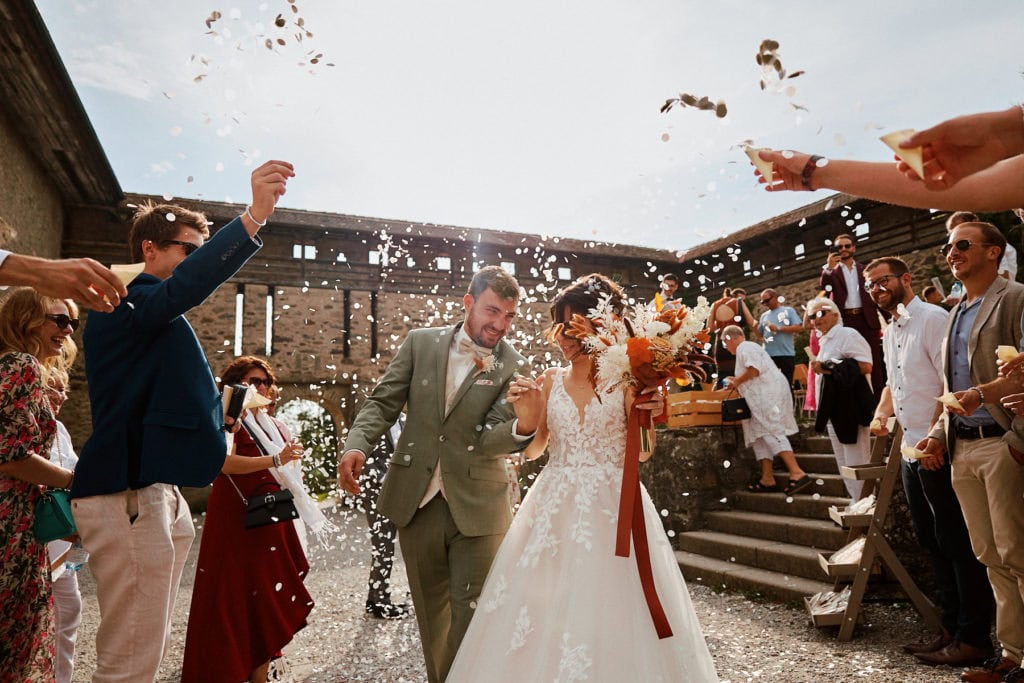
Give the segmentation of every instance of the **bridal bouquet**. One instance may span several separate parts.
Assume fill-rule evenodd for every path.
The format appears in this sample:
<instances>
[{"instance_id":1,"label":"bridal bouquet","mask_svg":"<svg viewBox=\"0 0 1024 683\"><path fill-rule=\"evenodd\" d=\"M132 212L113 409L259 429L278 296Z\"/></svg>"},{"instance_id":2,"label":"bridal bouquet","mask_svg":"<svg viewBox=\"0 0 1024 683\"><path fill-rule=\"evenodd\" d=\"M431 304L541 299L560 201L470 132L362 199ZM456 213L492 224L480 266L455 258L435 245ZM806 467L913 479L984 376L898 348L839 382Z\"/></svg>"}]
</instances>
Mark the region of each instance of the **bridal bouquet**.
<instances>
[{"instance_id":1,"label":"bridal bouquet","mask_svg":"<svg viewBox=\"0 0 1024 683\"><path fill-rule=\"evenodd\" d=\"M604 297L588 318L575 313L569 324L569 333L581 340L595 354L596 384L608 393L627 384L640 388L659 384L670 378L680 379L685 386L694 379L705 380L707 375L697 362L712 361L703 352L710 340L705 325L711 308L706 298L700 296L695 307L681 306L677 308L654 311L642 305L636 305L623 316L613 310L609 297Z\"/></svg>"}]
</instances>

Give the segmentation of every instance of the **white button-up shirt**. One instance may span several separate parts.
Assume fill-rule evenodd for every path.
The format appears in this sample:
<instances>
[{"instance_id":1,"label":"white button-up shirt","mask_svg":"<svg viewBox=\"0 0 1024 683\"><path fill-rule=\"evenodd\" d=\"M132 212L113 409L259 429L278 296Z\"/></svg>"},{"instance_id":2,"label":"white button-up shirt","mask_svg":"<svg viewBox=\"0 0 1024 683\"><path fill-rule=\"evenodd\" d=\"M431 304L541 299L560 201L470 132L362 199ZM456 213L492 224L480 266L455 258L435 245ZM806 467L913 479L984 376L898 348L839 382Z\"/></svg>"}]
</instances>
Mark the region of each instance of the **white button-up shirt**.
<instances>
[{"instance_id":1,"label":"white button-up shirt","mask_svg":"<svg viewBox=\"0 0 1024 683\"><path fill-rule=\"evenodd\" d=\"M860 333L852 328L845 327L840 323L838 323L819 339L819 351L816 358L820 362L831 360L836 361L851 358L859 362L872 363L872 354L868 343ZM823 382L819 381L816 384L816 398L820 401Z\"/></svg>"},{"instance_id":2,"label":"white button-up shirt","mask_svg":"<svg viewBox=\"0 0 1024 683\"><path fill-rule=\"evenodd\" d=\"M859 280L856 262L852 262L851 267L847 268L841 261L838 266L843 276L847 290L847 294L846 299L842 307L847 309L852 308L862 308L862 286Z\"/></svg>"},{"instance_id":3,"label":"white button-up shirt","mask_svg":"<svg viewBox=\"0 0 1024 683\"><path fill-rule=\"evenodd\" d=\"M943 367L941 353L943 334L949 313L940 307L914 297L906 307L906 314L895 315L883 333L882 346L888 377L887 381L892 397L895 416L903 430L902 446L913 446L927 435L936 412L936 398L943 393Z\"/></svg>"}]
</instances>

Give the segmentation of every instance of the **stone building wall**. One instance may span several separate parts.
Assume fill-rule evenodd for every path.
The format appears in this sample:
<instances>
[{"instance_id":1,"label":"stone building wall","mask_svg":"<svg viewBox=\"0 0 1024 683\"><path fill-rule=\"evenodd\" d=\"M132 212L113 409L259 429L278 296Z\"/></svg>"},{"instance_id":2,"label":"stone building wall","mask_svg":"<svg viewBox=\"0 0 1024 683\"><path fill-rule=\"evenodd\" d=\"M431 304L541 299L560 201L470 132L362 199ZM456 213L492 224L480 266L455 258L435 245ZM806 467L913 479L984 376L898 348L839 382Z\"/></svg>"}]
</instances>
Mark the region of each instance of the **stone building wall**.
<instances>
[{"instance_id":1,"label":"stone building wall","mask_svg":"<svg viewBox=\"0 0 1024 683\"><path fill-rule=\"evenodd\" d=\"M52 181L40 166L34 155L25 146L23 138L6 117L0 111L0 147L3 151L3 160L0 164L0 222L0 247L17 252L53 258L60 256L64 214L59 193Z\"/></svg>"}]
</instances>

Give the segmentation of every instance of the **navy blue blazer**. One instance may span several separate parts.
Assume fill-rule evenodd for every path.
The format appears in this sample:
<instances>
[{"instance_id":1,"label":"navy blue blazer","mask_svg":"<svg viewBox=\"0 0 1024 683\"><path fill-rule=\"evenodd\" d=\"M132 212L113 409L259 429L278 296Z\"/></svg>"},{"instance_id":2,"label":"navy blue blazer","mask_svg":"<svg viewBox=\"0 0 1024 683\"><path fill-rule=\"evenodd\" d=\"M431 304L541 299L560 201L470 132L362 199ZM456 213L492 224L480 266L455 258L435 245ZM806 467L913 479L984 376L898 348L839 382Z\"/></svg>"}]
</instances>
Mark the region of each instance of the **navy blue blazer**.
<instances>
[{"instance_id":1,"label":"navy blue blazer","mask_svg":"<svg viewBox=\"0 0 1024 683\"><path fill-rule=\"evenodd\" d=\"M220 428L223 416L218 390L206 357L194 331L183 315L199 304L236 273L263 244L258 237L251 238L237 218L217 232L206 244L182 261L165 281L143 272L128 287L128 297L111 313L90 312L83 335L85 360L94 431L82 449L71 492L72 498L108 494L157 483L203 487L215 479L226 457L225 437Z\"/></svg>"}]
</instances>

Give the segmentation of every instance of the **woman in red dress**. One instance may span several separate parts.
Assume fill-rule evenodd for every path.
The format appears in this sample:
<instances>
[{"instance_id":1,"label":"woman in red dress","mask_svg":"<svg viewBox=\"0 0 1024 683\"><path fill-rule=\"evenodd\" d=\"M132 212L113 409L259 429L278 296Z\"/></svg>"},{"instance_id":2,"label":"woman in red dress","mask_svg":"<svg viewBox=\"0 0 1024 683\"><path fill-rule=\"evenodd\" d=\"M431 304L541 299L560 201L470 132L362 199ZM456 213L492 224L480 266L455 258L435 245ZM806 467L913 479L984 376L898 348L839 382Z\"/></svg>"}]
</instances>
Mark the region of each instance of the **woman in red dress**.
<instances>
[{"instance_id":1,"label":"woman in red dress","mask_svg":"<svg viewBox=\"0 0 1024 683\"><path fill-rule=\"evenodd\" d=\"M266 683L269 664L304 626L314 604L302 581L310 568L292 520L247 529L244 525L247 498L260 492L281 490L271 470L275 465L273 451L266 446L274 441L285 445L276 455L282 466L301 457L303 450L301 444L286 441L284 427L265 414L258 422L247 420L234 435L234 446L213 486L208 502L193 591L182 671L182 683L236 683L243 681ZM222 374L221 386L241 383L253 386L262 396L268 393L276 380L271 368L263 359L244 355L231 363ZM277 427L278 433L267 433Z\"/></svg>"}]
</instances>

